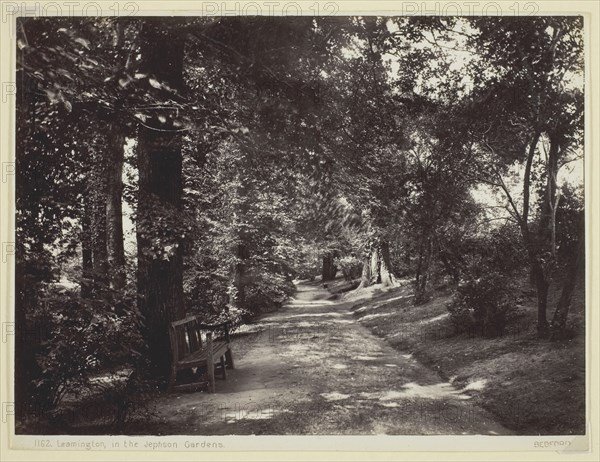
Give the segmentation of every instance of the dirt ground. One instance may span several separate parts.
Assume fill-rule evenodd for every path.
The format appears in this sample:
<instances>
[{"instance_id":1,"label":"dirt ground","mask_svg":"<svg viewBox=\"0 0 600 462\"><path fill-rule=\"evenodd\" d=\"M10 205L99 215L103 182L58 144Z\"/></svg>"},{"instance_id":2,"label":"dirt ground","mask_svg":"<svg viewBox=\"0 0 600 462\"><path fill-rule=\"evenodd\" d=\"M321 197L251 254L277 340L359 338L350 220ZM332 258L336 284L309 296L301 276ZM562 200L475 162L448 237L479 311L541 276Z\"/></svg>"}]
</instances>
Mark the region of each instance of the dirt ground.
<instances>
[{"instance_id":1,"label":"dirt ground","mask_svg":"<svg viewBox=\"0 0 600 462\"><path fill-rule=\"evenodd\" d=\"M475 382L467 383L458 388L408 354L403 354L358 322L351 310L357 300L331 300L331 294L318 283L299 285L295 298L276 313L269 314L239 333L233 347L236 369L229 371L226 381L217 379L215 395L202 392L164 395L156 403L157 417L144 425L147 432L158 435L181 434L195 435L292 434L332 435L337 434L385 434L398 435L463 434L502 435L511 433L488 412L474 403L482 384Z\"/></svg>"}]
</instances>

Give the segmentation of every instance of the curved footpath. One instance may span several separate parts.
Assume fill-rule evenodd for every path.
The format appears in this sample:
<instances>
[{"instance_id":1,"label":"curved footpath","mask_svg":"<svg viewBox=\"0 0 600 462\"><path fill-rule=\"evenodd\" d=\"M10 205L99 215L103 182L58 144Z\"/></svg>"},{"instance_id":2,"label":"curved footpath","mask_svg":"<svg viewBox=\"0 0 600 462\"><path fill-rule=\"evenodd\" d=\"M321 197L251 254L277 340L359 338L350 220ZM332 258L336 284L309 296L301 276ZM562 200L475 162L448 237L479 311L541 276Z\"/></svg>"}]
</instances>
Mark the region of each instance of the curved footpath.
<instances>
[{"instance_id":1,"label":"curved footpath","mask_svg":"<svg viewBox=\"0 0 600 462\"><path fill-rule=\"evenodd\" d=\"M408 355L394 349L357 322L349 309L357 302L327 301L331 294L316 284L299 284L296 297L279 311L265 316L258 322L246 327L243 352L236 352L235 339L232 346L237 369L228 372L227 381L217 380L215 394L199 393L180 394L163 397L157 404L160 434L217 435L246 434L289 434L293 435L372 434L418 435L443 434L476 434L491 435L511 433L487 412L471 403L472 394L477 392L476 386L457 389Z\"/></svg>"}]
</instances>

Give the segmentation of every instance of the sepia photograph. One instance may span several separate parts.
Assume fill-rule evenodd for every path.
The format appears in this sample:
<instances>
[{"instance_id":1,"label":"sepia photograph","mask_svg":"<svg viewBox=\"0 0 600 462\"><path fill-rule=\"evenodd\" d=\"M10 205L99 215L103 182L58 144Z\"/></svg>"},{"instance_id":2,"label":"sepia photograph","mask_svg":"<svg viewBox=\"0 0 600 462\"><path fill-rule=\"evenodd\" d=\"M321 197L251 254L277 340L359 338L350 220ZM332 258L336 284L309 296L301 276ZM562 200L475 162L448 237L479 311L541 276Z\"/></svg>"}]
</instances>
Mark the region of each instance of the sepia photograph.
<instances>
[{"instance_id":1,"label":"sepia photograph","mask_svg":"<svg viewBox=\"0 0 600 462\"><path fill-rule=\"evenodd\" d=\"M160 15L44 16L17 17L14 23L15 86L14 161L13 325L1 333L14 343L14 401L2 411L14 417L14 435L46 435L37 449L99 449L66 436L328 436L433 435L528 436L589 435L586 399L586 153L586 23L583 15L333 15L324 9L309 15ZM183 443L158 438L152 450L219 448L221 443L190 439Z\"/></svg>"}]
</instances>

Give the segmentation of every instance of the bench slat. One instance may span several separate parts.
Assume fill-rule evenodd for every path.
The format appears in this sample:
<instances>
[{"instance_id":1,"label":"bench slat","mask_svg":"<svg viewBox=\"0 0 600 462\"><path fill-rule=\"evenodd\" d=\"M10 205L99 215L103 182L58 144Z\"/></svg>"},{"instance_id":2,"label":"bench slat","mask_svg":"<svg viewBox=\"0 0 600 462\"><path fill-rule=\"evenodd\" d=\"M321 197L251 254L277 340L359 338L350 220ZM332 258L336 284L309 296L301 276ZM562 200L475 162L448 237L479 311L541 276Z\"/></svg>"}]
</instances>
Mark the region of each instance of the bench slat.
<instances>
[{"instance_id":1,"label":"bench slat","mask_svg":"<svg viewBox=\"0 0 600 462\"><path fill-rule=\"evenodd\" d=\"M205 362L207 358L207 350L199 350L178 361L178 365L186 365L189 367L196 367L189 364L194 364L200 362ZM213 354L215 358L220 358L229 348L228 344L224 342L213 342Z\"/></svg>"},{"instance_id":2,"label":"bench slat","mask_svg":"<svg viewBox=\"0 0 600 462\"><path fill-rule=\"evenodd\" d=\"M194 320L197 320L197 316L189 316L185 318L177 321L172 322L171 325L174 327L182 325Z\"/></svg>"}]
</instances>

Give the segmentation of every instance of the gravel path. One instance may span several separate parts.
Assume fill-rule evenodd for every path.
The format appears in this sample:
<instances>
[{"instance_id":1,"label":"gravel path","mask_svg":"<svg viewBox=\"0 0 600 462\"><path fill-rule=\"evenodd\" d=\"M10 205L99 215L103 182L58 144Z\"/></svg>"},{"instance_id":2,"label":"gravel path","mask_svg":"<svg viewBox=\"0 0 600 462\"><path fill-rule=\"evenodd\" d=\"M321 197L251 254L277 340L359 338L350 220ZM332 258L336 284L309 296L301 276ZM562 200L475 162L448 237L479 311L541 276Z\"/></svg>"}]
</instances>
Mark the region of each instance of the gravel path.
<instances>
[{"instance_id":1,"label":"gravel path","mask_svg":"<svg viewBox=\"0 0 600 462\"><path fill-rule=\"evenodd\" d=\"M228 372L227 381L217 380L215 395L201 392L166 396L157 403L160 433L198 435L258 434L363 434L427 435L434 434L510 434L491 415L471 402L471 397L479 391L476 383L459 390L441 379L438 374L419 363L408 354L397 351L357 322L350 311L352 302L326 300L331 294L316 284L300 284L295 299L278 311L247 327L239 342L238 352L234 339L233 348L236 369Z\"/></svg>"}]
</instances>

